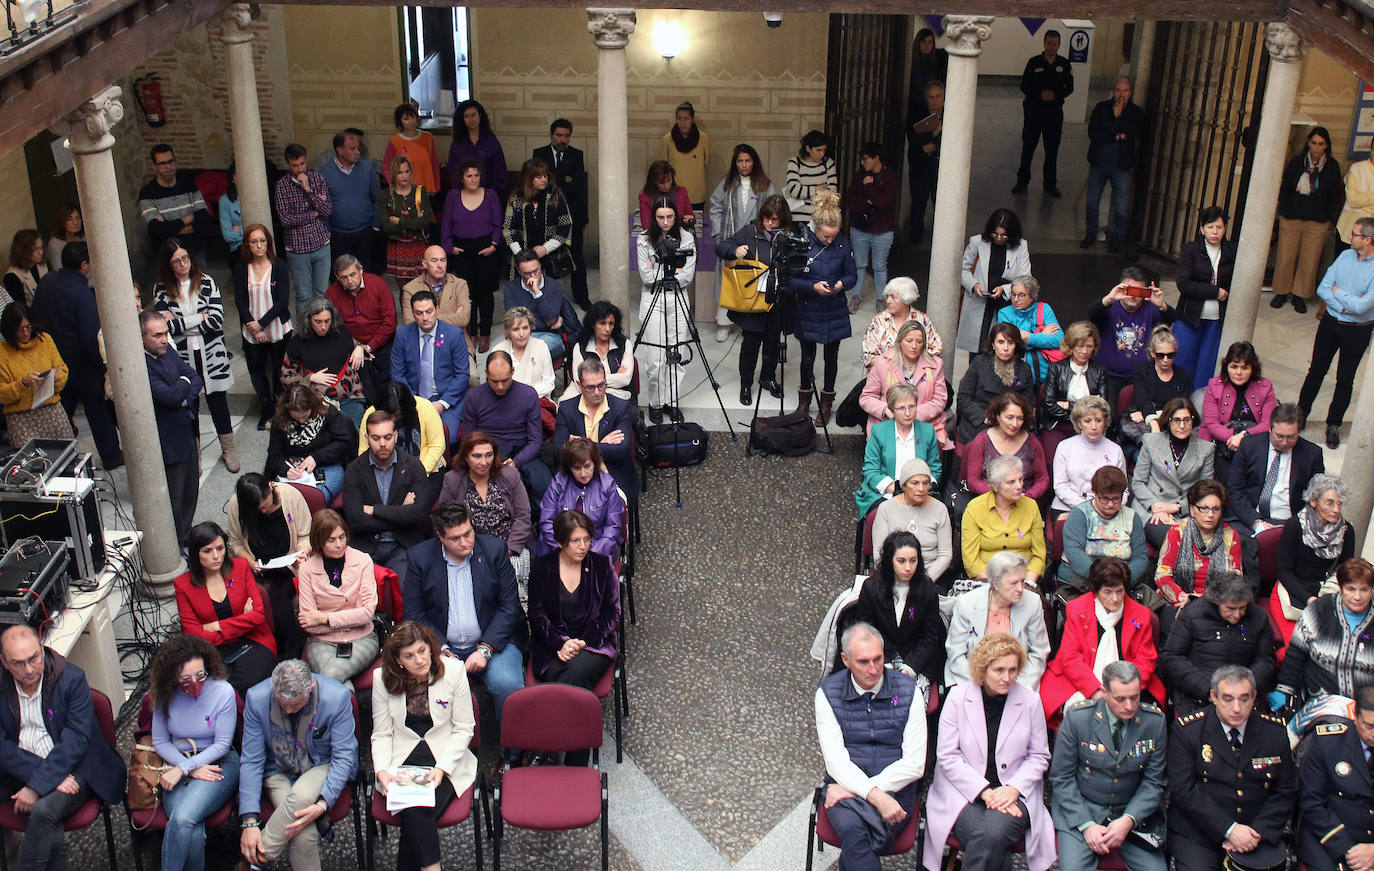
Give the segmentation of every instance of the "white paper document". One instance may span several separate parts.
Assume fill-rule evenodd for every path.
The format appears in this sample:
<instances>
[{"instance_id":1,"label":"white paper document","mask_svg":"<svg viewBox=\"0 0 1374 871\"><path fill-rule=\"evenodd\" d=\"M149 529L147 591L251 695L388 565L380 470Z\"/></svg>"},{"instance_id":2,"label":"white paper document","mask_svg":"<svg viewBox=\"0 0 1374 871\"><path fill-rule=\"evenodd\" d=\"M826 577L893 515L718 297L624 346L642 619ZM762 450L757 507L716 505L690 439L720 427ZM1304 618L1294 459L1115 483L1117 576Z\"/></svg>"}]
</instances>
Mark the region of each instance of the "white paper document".
<instances>
[{"instance_id":1,"label":"white paper document","mask_svg":"<svg viewBox=\"0 0 1374 871\"><path fill-rule=\"evenodd\" d=\"M395 778L387 785L386 800L386 810L392 813L412 807L435 807L435 785L429 779L433 769L429 767L407 766L400 766L387 769Z\"/></svg>"}]
</instances>

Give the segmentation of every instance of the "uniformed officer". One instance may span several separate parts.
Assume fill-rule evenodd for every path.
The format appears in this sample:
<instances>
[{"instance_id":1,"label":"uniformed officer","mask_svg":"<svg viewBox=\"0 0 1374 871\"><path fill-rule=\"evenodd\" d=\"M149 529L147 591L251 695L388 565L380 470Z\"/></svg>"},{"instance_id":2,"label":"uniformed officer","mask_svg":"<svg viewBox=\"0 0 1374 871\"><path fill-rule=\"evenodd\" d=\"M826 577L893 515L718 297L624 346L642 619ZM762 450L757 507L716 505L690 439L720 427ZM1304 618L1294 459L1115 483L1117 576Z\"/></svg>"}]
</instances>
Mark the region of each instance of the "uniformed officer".
<instances>
[{"instance_id":1,"label":"uniformed officer","mask_svg":"<svg viewBox=\"0 0 1374 871\"><path fill-rule=\"evenodd\" d=\"M1165 787L1166 755L1166 718L1158 706L1141 702L1141 675L1135 664L1122 660L1107 664L1102 673L1103 692L1093 699L1083 700L1067 708L1056 741L1050 772L1052 813L1057 833L1060 870L1065 871L1096 871L1100 857L1116 848L1130 871L1164 871L1166 864L1161 845L1164 819L1160 809Z\"/></svg>"},{"instance_id":2,"label":"uniformed officer","mask_svg":"<svg viewBox=\"0 0 1374 871\"><path fill-rule=\"evenodd\" d=\"M1062 40L1059 31L1051 29L1044 34L1044 52L1029 59L1023 72L1020 88L1024 95L1023 108L1022 153L1013 194L1026 192L1031 172L1029 167L1039 140L1043 137L1044 147L1043 181L1045 193L1058 199L1061 195L1057 187L1057 155L1063 129L1063 103L1073 91L1073 80L1070 62L1057 54Z\"/></svg>"},{"instance_id":3,"label":"uniformed officer","mask_svg":"<svg viewBox=\"0 0 1374 871\"><path fill-rule=\"evenodd\" d=\"M1168 761L1169 808L1168 813L1168 843L1178 871L1217 871L1229 851L1246 866L1267 864L1245 861L1274 850L1282 857L1284 850L1281 838L1297 797L1297 774L1282 718L1255 710L1257 692L1254 674L1244 666L1229 665L1218 668L1211 677L1210 706L1176 720L1169 740Z\"/></svg>"},{"instance_id":4,"label":"uniformed officer","mask_svg":"<svg viewBox=\"0 0 1374 871\"><path fill-rule=\"evenodd\" d=\"M1298 857L1312 871L1371 871L1374 867L1374 756L1374 687L1364 687L1356 693L1354 722L1319 723L1300 772L1300 803L1302 824L1299 835Z\"/></svg>"}]
</instances>

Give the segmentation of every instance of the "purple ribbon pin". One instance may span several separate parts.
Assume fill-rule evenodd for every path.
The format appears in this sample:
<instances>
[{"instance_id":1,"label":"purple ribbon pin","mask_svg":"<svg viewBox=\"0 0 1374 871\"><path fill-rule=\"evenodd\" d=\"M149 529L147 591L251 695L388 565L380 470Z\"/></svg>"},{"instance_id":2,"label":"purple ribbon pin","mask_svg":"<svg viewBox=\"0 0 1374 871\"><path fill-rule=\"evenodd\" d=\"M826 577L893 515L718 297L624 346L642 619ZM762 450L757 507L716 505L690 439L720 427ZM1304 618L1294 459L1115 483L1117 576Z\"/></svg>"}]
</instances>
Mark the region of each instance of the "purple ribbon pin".
<instances>
[{"instance_id":1,"label":"purple ribbon pin","mask_svg":"<svg viewBox=\"0 0 1374 871\"><path fill-rule=\"evenodd\" d=\"M446 710L449 704L448 700L443 700L439 699L441 700L436 700L436 703Z\"/></svg>"}]
</instances>

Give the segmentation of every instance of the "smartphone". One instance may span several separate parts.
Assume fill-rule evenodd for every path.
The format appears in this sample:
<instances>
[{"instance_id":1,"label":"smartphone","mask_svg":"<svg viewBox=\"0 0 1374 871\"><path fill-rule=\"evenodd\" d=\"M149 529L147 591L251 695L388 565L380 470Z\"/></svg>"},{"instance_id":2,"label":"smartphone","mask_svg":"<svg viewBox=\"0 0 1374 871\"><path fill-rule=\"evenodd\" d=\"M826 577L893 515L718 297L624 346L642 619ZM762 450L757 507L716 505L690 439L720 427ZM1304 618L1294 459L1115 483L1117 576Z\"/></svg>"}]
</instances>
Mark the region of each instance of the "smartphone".
<instances>
[{"instance_id":1,"label":"smartphone","mask_svg":"<svg viewBox=\"0 0 1374 871\"><path fill-rule=\"evenodd\" d=\"M1154 288L1150 287L1125 286L1122 291L1128 296L1140 298L1144 299L1148 299L1152 296Z\"/></svg>"},{"instance_id":2,"label":"smartphone","mask_svg":"<svg viewBox=\"0 0 1374 871\"><path fill-rule=\"evenodd\" d=\"M353 642L343 642L336 645L336 658L346 659L351 658L353 650Z\"/></svg>"}]
</instances>

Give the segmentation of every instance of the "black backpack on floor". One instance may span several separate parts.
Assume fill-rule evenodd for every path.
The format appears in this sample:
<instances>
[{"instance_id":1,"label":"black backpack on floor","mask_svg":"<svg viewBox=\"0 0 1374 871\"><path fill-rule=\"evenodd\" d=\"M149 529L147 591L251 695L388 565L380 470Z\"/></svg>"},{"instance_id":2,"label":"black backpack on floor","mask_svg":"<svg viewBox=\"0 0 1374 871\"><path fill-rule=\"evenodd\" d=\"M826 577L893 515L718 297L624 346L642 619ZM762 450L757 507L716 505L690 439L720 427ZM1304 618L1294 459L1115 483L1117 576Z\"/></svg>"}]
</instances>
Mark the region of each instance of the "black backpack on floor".
<instances>
[{"instance_id":1,"label":"black backpack on floor","mask_svg":"<svg viewBox=\"0 0 1374 871\"><path fill-rule=\"evenodd\" d=\"M708 434L700 425L692 422L686 422L679 424L665 423L646 427L642 452L647 466L658 468L670 468L697 465L706 459L708 448Z\"/></svg>"},{"instance_id":2,"label":"black backpack on floor","mask_svg":"<svg viewBox=\"0 0 1374 871\"><path fill-rule=\"evenodd\" d=\"M749 446L751 451L789 456L804 456L813 450L816 434L815 426L807 412L799 410L784 415L769 417L756 417L751 426Z\"/></svg>"}]
</instances>

